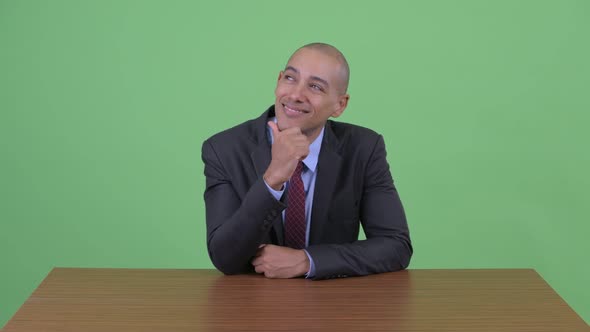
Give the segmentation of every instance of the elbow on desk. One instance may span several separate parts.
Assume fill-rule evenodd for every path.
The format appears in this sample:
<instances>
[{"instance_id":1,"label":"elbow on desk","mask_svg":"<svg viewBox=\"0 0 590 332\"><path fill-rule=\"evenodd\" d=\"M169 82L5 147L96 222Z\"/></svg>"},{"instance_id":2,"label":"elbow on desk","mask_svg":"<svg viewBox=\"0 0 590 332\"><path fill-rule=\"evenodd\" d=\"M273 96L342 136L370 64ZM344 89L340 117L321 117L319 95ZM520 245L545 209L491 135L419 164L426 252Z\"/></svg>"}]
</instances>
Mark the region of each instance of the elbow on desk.
<instances>
[{"instance_id":1,"label":"elbow on desk","mask_svg":"<svg viewBox=\"0 0 590 332\"><path fill-rule=\"evenodd\" d=\"M218 270L224 274L225 275L235 275L244 273L241 269L237 269L232 267L219 266L214 264Z\"/></svg>"},{"instance_id":2,"label":"elbow on desk","mask_svg":"<svg viewBox=\"0 0 590 332\"><path fill-rule=\"evenodd\" d=\"M248 262L242 262L237 259L237 256L230 252L226 249L221 248L216 248L216 246L210 243L208 247L208 251L211 261L216 268L221 272L226 275L232 275L246 273L247 266L249 265Z\"/></svg>"},{"instance_id":3,"label":"elbow on desk","mask_svg":"<svg viewBox=\"0 0 590 332\"><path fill-rule=\"evenodd\" d=\"M400 269L401 270L407 269L410 263L412 255L413 255L413 248L411 243L408 239L407 241L402 241L403 245L400 249L400 251L398 257L399 257Z\"/></svg>"},{"instance_id":4,"label":"elbow on desk","mask_svg":"<svg viewBox=\"0 0 590 332\"><path fill-rule=\"evenodd\" d=\"M236 263L228 260L229 259L221 259L212 254L211 251L209 253L211 261L216 268L217 269L221 272L226 275L232 275L244 273L243 268L243 267Z\"/></svg>"}]
</instances>

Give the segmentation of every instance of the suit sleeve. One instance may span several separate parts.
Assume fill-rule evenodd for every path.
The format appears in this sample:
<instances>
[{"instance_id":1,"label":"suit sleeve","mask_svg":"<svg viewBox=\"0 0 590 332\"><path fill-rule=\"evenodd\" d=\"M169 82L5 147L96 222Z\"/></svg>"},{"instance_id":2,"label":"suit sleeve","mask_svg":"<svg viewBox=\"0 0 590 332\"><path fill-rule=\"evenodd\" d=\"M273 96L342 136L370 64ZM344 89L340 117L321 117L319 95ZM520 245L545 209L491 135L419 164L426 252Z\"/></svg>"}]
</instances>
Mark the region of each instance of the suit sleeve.
<instances>
[{"instance_id":1,"label":"suit sleeve","mask_svg":"<svg viewBox=\"0 0 590 332\"><path fill-rule=\"evenodd\" d=\"M253 271L250 261L256 252L264 237L269 231L273 222L285 208L284 204L274 198L261 177L254 182L243 197L239 197L230 176L226 170L213 144L208 140L202 145L202 157L204 164L204 171L206 178L206 187L204 195L206 209L207 241L208 253L214 265L222 272L226 274L244 273Z\"/></svg>"},{"instance_id":2,"label":"suit sleeve","mask_svg":"<svg viewBox=\"0 0 590 332\"><path fill-rule=\"evenodd\" d=\"M307 250L315 262L316 272L314 279L321 279L337 277L356 276L401 270L406 268L409 264L413 251L406 219L400 198L394 185L386 158L386 152L383 138L379 136L370 155L364 176L363 192L360 207L360 219L367 239L343 244L321 244L308 247Z\"/></svg>"}]
</instances>

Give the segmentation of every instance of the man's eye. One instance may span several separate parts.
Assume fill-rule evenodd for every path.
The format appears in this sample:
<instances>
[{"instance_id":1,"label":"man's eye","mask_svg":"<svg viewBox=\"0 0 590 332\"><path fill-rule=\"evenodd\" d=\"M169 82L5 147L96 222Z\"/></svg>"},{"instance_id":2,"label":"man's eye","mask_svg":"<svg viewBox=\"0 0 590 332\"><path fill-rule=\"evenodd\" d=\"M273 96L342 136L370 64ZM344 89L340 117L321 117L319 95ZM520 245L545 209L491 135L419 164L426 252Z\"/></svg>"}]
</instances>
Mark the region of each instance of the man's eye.
<instances>
[{"instance_id":1,"label":"man's eye","mask_svg":"<svg viewBox=\"0 0 590 332\"><path fill-rule=\"evenodd\" d=\"M310 87L315 90L322 91L323 91L323 88L320 86L316 84L311 84Z\"/></svg>"},{"instance_id":2,"label":"man's eye","mask_svg":"<svg viewBox=\"0 0 590 332\"><path fill-rule=\"evenodd\" d=\"M285 75L285 79L291 81L295 79L293 77L289 75Z\"/></svg>"}]
</instances>

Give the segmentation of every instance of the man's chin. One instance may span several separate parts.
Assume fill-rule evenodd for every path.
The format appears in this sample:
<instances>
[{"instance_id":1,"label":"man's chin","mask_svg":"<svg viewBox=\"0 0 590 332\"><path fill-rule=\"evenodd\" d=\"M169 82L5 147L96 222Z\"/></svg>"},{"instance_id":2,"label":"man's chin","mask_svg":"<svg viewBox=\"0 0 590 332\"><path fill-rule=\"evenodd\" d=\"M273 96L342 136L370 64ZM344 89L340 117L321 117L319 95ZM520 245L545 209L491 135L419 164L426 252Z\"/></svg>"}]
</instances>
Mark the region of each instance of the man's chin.
<instances>
[{"instance_id":1,"label":"man's chin","mask_svg":"<svg viewBox=\"0 0 590 332\"><path fill-rule=\"evenodd\" d=\"M283 131L290 128L297 127L297 125L288 122L288 121L277 119L277 124L280 131Z\"/></svg>"},{"instance_id":2,"label":"man's chin","mask_svg":"<svg viewBox=\"0 0 590 332\"><path fill-rule=\"evenodd\" d=\"M276 117L278 128L282 131L291 128L295 128L295 127L299 128L303 131L305 126L304 125L303 121L297 121L300 119L292 119L284 115L277 114Z\"/></svg>"}]
</instances>

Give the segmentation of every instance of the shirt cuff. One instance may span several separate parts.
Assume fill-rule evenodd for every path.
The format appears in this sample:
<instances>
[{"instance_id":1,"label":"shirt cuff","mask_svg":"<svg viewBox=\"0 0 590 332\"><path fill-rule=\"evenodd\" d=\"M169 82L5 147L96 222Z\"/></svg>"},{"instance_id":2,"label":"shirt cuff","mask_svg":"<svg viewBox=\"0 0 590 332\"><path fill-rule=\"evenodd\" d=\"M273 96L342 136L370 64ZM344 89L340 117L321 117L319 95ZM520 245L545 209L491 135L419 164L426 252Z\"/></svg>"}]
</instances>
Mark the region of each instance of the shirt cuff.
<instances>
[{"instance_id":1,"label":"shirt cuff","mask_svg":"<svg viewBox=\"0 0 590 332\"><path fill-rule=\"evenodd\" d=\"M314 278L315 276L315 265L313 260L309 253L308 254L307 250L303 249L306 254L308 258L310 263L310 267L309 271L305 274L305 278Z\"/></svg>"},{"instance_id":2,"label":"shirt cuff","mask_svg":"<svg viewBox=\"0 0 590 332\"><path fill-rule=\"evenodd\" d=\"M285 190L284 191L285 186L283 184L283 190L278 190L280 191L275 190L266 183L266 182L263 178L263 180L269 191L278 202L281 198Z\"/></svg>"}]
</instances>

